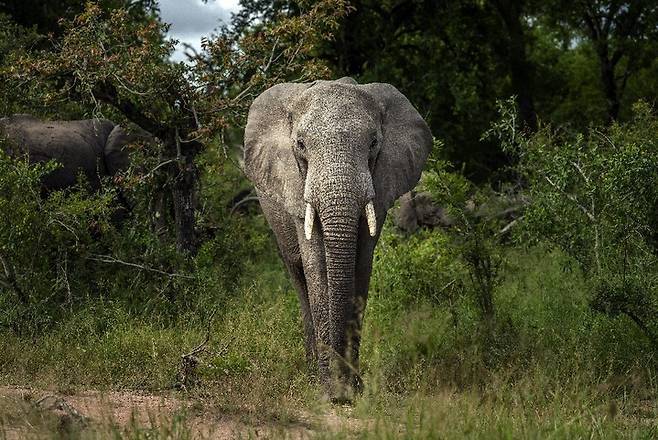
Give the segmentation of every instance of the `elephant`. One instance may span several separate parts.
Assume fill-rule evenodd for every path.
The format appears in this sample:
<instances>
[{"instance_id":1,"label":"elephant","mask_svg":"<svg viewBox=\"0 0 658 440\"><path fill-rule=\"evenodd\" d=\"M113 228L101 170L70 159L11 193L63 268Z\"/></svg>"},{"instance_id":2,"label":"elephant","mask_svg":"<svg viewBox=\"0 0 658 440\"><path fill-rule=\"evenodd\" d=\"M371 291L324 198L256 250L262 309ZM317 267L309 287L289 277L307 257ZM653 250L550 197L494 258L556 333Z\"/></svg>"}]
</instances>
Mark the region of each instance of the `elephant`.
<instances>
[{"instance_id":1,"label":"elephant","mask_svg":"<svg viewBox=\"0 0 658 440\"><path fill-rule=\"evenodd\" d=\"M432 136L426 123L407 98L392 85L384 83L357 84L351 77L336 80L278 84L266 90L255 99L249 110L244 139L244 171L255 187L263 213L275 235L280 254L299 297L307 361L318 371L325 397L334 402L349 402L361 390L362 382L358 372L362 322L367 299L374 251L388 210L397 198L415 187L432 146Z\"/></svg>"},{"instance_id":2,"label":"elephant","mask_svg":"<svg viewBox=\"0 0 658 440\"><path fill-rule=\"evenodd\" d=\"M6 153L13 157L26 155L31 163L37 163L56 160L61 166L44 176L42 183L43 190L50 191L64 189L74 185L77 181L79 173L83 172L92 188L96 190L101 187L101 176L111 176L127 168L130 162L128 152L124 147L138 137L127 133L122 127L104 119L96 119L65 121L43 121L30 115L22 114L0 118L0 137L5 138L4 147Z\"/></svg>"},{"instance_id":3,"label":"elephant","mask_svg":"<svg viewBox=\"0 0 658 440\"><path fill-rule=\"evenodd\" d=\"M406 233L412 233L422 227L430 228L439 227L451 227L456 223L455 219L443 208L439 206L433 201L432 196L429 192L421 192L417 193L412 191L400 197L399 207L393 211L393 223L401 230Z\"/></svg>"}]
</instances>

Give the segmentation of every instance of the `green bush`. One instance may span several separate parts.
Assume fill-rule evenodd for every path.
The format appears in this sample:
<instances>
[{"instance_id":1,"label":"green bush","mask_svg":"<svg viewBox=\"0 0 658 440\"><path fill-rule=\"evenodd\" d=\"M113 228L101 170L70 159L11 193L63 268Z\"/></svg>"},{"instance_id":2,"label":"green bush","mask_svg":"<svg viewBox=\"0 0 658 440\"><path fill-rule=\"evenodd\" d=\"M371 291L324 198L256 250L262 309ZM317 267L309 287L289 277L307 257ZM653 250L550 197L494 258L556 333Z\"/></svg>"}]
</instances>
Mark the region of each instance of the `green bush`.
<instances>
[{"instance_id":1,"label":"green bush","mask_svg":"<svg viewBox=\"0 0 658 440\"><path fill-rule=\"evenodd\" d=\"M658 349L658 171L658 120L646 104L640 103L635 106L635 116L631 122L624 124L615 123L607 129L592 128L587 134L574 134L546 127L531 137L518 135L509 119L494 127L502 137L508 151L518 157L520 174L528 183L531 203L525 213L525 234L520 237L524 242L545 241L562 250L576 261L588 280L591 307L610 316L624 315L637 325Z\"/></svg>"},{"instance_id":2,"label":"green bush","mask_svg":"<svg viewBox=\"0 0 658 440\"><path fill-rule=\"evenodd\" d=\"M80 298L82 289L87 294L91 291L86 281L94 275L98 268L93 256L101 251L104 245L103 237L109 237L113 230L110 220L115 195L111 190L92 194L84 190L85 182L81 181L77 189L53 192L46 197L42 195L40 181L41 177L57 167L54 163L30 165L25 160L15 160L0 152L0 289L0 326L20 327L25 322L46 323L62 310L71 309Z\"/></svg>"},{"instance_id":3,"label":"green bush","mask_svg":"<svg viewBox=\"0 0 658 440\"><path fill-rule=\"evenodd\" d=\"M157 198L170 193L168 185L157 173L148 173L159 164L158 153L142 146L133 150L131 170L107 180L99 192L91 192L83 178L76 187L46 194L41 190L40 179L57 164L35 165L0 154L0 326L20 331L45 329L56 322L99 301L118 302L129 314L172 323L182 320L203 322L213 308L220 308L233 296L248 261L265 254L271 260L275 257L265 251L272 245L264 223L259 217L231 213L226 203L246 182L238 168L229 163L218 165L204 176L202 193L204 200L198 223L204 241L196 257L190 258L177 253L171 231L171 213L158 211ZM120 195L132 206L131 212L122 222L114 221Z\"/></svg>"}]
</instances>

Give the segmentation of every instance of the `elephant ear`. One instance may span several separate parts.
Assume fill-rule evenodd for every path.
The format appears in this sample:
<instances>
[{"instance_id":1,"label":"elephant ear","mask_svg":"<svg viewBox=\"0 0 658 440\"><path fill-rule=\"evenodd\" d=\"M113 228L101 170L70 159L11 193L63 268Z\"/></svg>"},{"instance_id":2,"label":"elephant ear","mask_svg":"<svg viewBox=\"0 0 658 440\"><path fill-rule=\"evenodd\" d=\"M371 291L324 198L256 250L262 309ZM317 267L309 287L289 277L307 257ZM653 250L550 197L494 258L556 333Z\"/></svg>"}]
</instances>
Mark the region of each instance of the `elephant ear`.
<instances>
[{"instance_id":1,"label":"elephant ear","mask_svg":"<svg viewBox=\"0 0 658 440\"><path fill-rule=\"evenodd\" d=\"M303 183L292 149L292 142L290 138L291 124L289 117L292 105L296 98L315 83L296 84L292 83L283 83L270 88L256 98L249 110L244 139L244 166L247 177L251 180L260 196L265 196L284 206L287 212L300 218L304 216Z\"/></svg>"},{"instance_id":2,"label":"elephant ear","mask_svg":"<svg viewBox=\"0 0 658 440\"><path fill-rule=\"evenodd\" d=\"M135 138L119 125L115 125L110 132L107 138L103 152L104 156L104 160L107 172L110 176L114 175L118 172L127 169L130 163L129 155L127 147L129 143L133 142Z\"/></svg>"},{"instance_id":3,"label":"elephant ear","mask_svg":"<svg viewBox=\"0 0 658 440\"><path fill-rule=\"evenodd\" d=\"M373 176L377 204L380 210L386 211L392 206L396 199L413 188L420 178L423 166L432 148L432 136L428 126L421 116L405 96L392 85L383 83L374 83L361 86L371 94L380 104L383 110L382 125L382 140L379 154L376 160Z\"/></svg>"}]
</instances>

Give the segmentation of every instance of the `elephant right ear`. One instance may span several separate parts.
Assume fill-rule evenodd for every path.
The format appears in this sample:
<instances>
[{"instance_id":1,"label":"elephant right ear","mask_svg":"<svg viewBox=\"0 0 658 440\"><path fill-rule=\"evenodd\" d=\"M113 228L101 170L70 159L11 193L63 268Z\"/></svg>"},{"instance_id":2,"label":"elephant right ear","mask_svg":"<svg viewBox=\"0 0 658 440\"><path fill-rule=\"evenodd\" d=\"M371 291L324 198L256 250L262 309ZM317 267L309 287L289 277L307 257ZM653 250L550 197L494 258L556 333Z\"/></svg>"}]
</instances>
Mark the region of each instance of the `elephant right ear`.
<instances>
[{"instance_id":1,"label":"elephant right ear","mask_svg":"<svg viewBox=\"0 0 658 440\"><path fill-rule=\"evenodd\" d=\"M257 97L250 107L244 138L244 169L247 176L253 183L259 195L263 195L284 206L287 212L298 217L304 217L303 182L292 149L292 142L290 138L291 124L289 117L292 104L304 91L313 85L313 83L296 84L292 83L283 83L270 88Z\"/></svg>"}]
</instances>

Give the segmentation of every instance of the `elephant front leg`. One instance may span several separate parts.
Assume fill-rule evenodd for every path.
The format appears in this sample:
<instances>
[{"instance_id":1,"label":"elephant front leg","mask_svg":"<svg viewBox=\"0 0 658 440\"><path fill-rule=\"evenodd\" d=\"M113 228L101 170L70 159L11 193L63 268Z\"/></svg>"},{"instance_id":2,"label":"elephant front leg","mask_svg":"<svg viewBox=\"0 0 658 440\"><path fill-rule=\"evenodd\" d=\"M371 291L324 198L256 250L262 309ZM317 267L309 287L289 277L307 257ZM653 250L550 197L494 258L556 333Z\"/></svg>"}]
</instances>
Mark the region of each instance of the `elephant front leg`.
<instances>
[{"instance_id":1,"label":"elephant front leg","mask_svg":"<svg viewBox=\"0 0 658 440\"><path fill-rule=\"evenodd\" d=\"M307 360L312 367L317 365L318 354L315 329L309 297L309 287L305 278L297 232L298 226L293 218L287 214L283 206L273 201L262 194L258 193L261 207L275 235L279 252L291 278L294 287L297 292L300 303L300 308L304 330L304 338Z\"/></svg>"},{"instance_id":2,"label":"elephant front leg","mask_svg":"<svg viewBox=\"0 0 658 440\"><path fill-rule=\"evenodd\" d=\"M317 354L317 363L320 379L327 390L332 388L331 384L332 374L330 365L334 352L331 346L331 325L324 247L322 236L316 230L310 239L306 239L303 222L297 223L299 246L308 294L309 307L313 323Z\"/></svg>"},{"instance_id":3,"label":"elephant front leg","mask_svg":"<svg viewBox=\"0 0 658 440\"><path fill-rule=\"evenodd\" d=\"M306 282L304 275L301 259L298 264L287 264L290 275L294 286L298 294L300 304L300 308L303 325L305 347L307 363L311 369L317 368L318 355L317 350L317 346L315 334L315 328L313 320Z\"/></svg>"},{"instance_id":4,"label":"elephant front leg","mask_svg":"<svg viewBox=\"0 0 658 440\"><path fill-rule=\"evenodd\" d=\"M379 231L375 238L370 237L368 231L368 226L363 218L359 227L359 234L357 250L357 257L355 275L355 293L353 298L352 311L348 324L348 351L353 369L353 376L352 380L354 388L360 392L362 388L362 381L359 372L360 345L363 319L367 303L369 283L372 270L372 265L374 249L379 236ZM386 214L381 215L380 223L383 223ZM381 224L377 229L381 232Z\"/></svg>"}]
</instances>

